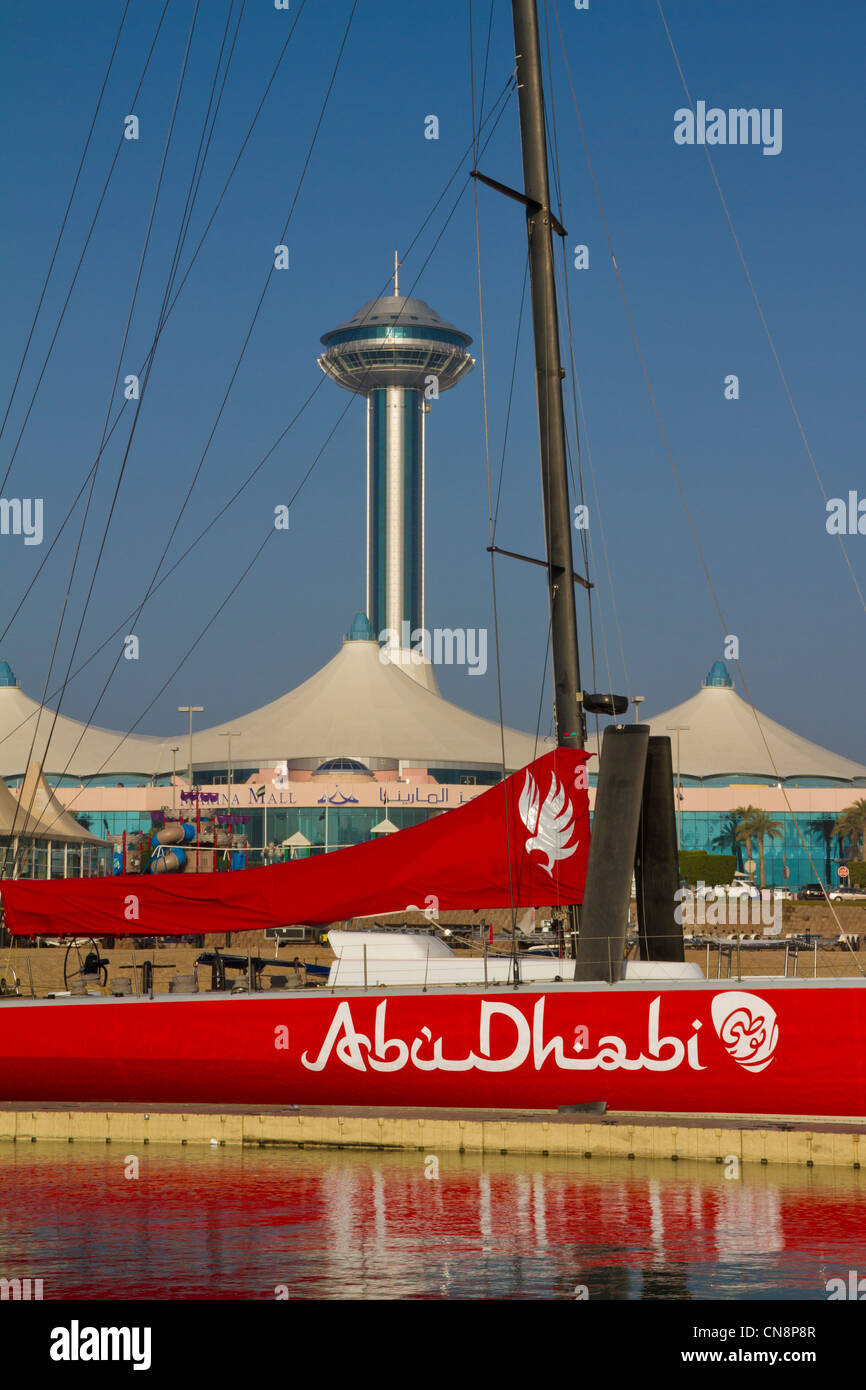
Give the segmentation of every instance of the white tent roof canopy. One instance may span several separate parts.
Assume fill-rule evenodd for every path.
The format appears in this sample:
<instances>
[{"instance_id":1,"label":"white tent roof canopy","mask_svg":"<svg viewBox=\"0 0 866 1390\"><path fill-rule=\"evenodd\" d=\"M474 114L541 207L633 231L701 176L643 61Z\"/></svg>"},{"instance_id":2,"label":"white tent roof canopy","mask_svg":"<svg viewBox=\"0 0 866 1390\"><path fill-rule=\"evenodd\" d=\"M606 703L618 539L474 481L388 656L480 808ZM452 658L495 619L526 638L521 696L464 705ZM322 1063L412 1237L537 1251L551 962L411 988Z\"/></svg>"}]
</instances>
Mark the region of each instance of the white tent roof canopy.
<instances>
[{"instance_id":1,"label":"white tent roof canopy","mask_svg":"<svg viewBox=\"0 0 866 1390\"><path fill-rule=\"evenodd\" d=\"M43 709L20 688L6 662L0 660L0 777L21 777L32 758L40 763L50 776L66 775L75 778L135 773L149 777L171 769L171 740L144 736L128 736L96 726L89 726L61 714L54 723L54 712L47 707ZM45 750L50 734L48 755Z\"/></svg>"},{"instance_id":2,"label":"white tent roof canopy","mask_svg":"<svg viewBox=\"0 0 866 1390\"><path fill-rule=\"evenodd\" d=\"M45 778L41 764L33 760L28 767L18 797L19 805L39 821L40 829L34 833L53 839L99 842L99 838L87 829L71 814L57 800Z\"/></svg>"},{"instance_id":3,"label":"white tent roof canopy","mask_svg":"<svg viewBox=\"0 0 866 1390\"><path fill-rule=\"evenodd\" d=\"M193 754L195 766L225 767L227 755L226 725L242 730L231 742L234 767L267 767L279 762L343 757L392 760L419 767L501 767L502 747L499 724L463 710L395 664L382 660L377 640L347 639L332 660L299 686L269 704L208 728L194 729ZM866 778L866 766L816 745L759 713L756 719L749 705L736 692L723 662L716 662L697 695L647 721L653 734L665 734L672 739L676 772L676 725L680 726L680 771L683 777L706 778L742 777L835 779L852 782ZM171 771L173 744L186 751L188 730L169 738L130 736L83 724L60 715L57 720L47 760L47 773L83 778L128 773L149 777ZM39 705L21 691L5 663L0 662L0 777L20 776L28 762ZM506 769L513 770L529 763L552 744L507 727L504 732ZM46 710L40 721L33 757L41 761L53 716ZM589 750L597 753L594 735L588 741Z\"/></svg>"},{"instance_id":4,"label":"white tent roof canopy","mask_svg":"<svg viewBox=\"0 0 866 1390\"><path fill-rule=\"evenodd\" d=\"M363 761L372 758L399 760L418 766L501 766L502 748L499 724L463 710L404 673L399 666L380 659L381 648L376 640L345 640L335 657L304 683L268 705L236 718L240 736L232 740L232 760L235 765L264 766L275 760L350 757ZM194 733L194 762L224 763L227 749L222 724ZM544 743L537 749L533 736L505 728L506 765L511 770L524 765L551 745Z\"/></svg>"},{"instance_id":5,"label":"white tent roof canopy","mask_svg":"<svg viewBox=\"0 0 866 1390\"><path fill-rule=\"evenodd\" d=\"M422 680L414 679L397 665L381 659L377 640L346 640L331 661L298 687L265 706L208 728L193 727L193 765L225 766L228 755L224 728L236 725L241 731L231 744L232 764L237 767L263 767L296 759L348 757L402 761L418 766L501 767L502 743L499 724L467 712L429 688L429 673L421 672ZM172 771L171 746L181 745L177 768L182 774L189 728L171 738L134 737L83 724L59 715L51 740L46 771L80 778L126 772L149 776ZM39 707L16 685L0 685L0 777L19 776L28 759ZM519 769L552 744L506 727L504 737L507 770ZM53 716L46 710L41 717L34 755L42 758Z\"/></svg>"},{"instance_id":6,"label":"white tent roof canopy","mask_svg":"<svg viewBox=\"0 0 866 1390\"><path fill-rule=\"evenodd\" d=\"M32 762L28 768L23 784L17 796L11 792L4 781L0 780L0 835L10 835L54 841L100 843L99 839L67 812L54 797L38 763Z\"/></svg>"},{"instance_id":7,"label":"white tent roof canopy","mask_svg":"<svg viewBox=\"0 0 866 1390\"><path fill-rule=\"evenodd\" d=\"M680 774L684 777L702 778L749 775L784 780L803 778L834 779L849 781L866 778L866 766L828 750L797 735L750 706L735 690L725 663L716 661L699 692L689 700L647 720L653 735L666 735L671 739L675 776L677 771L677 739L676 726L680 726Z\"/></svg>"},{"instance_id":8,"label":"white tent roof canopy","mask_svg":"<svg viewBox=\"0 0 866 1390\"><path fill-rule=\"evenodd\" d=\"M11 835L40 836L38 817L27 816L24 807L20 806L17 798L9 789L4 781L0 781L0 835L7 837Z\"/></svg>"},{"instance_id":9,"label":"white tent roof canopy","mask_svg":"<svg viewBox=\"0 0 866 1390\"><path fill-rule=\"evenodd\" d=\"M391 834L397 832L400 828L387 816L375 824L370 831L371 835Z\"/></svg>"}]
</instances>

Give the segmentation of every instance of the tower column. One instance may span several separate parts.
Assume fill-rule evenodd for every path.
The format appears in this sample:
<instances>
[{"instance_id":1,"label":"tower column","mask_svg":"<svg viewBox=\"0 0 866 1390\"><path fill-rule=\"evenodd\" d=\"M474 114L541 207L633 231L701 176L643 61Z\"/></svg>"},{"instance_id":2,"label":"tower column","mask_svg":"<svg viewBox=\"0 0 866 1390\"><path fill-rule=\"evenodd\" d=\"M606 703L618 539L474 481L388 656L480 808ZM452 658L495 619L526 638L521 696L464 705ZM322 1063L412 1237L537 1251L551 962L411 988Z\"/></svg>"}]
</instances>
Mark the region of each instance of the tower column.
<instances>
[{"instance_id":1,"label":"tower column","mask_svg":"<svg viewBox=\"0 0 866 1390\"><path fill-rule=\"evenodd\" d=\"M402 624L408 622L411 630L424 625L421 598L421 569L423 562L421 535L421 485L420 456L421 414L419 392L389 385L384 391L383 432L378 438L374 422L374 466L384 474L385 514L384 544L379 548L379 561L383 574L373 590L385 598L382 609L376 602L370 617L374 630L392 629L401 642Z\"/></svg>"},{"instance_id":2,"label":"tower column","mask_svg":"<svg viewBox=\"0 0 866 1390\"><path fill-rule=\"evenodd\" d=\"M424 558L423 398L418 390L391 386L372 391L368 397L367 523L367 615L376 634L390 628L402 643L403 622L408 622L411 630L424 626L423 580Z\"/></svg>"},{"instance_id":3,"label":"tower column","mask_svg":"<svg viewBox=\"0 0 866 1390\"><path fill-rule=\"evenodd\" d=\"M395 269L395 295L368 302L354 317L322 337L325 350L318 361L324 372L345 389L367 397L367 426L366 613L374 633L394 632L401 648L406 623L410 632L426 626L424 582L425 520L425 412L428 393L435 399L458 382L474 365L468 350L471 338L445 321L422 301L399 295Z\"/></svg>"},{"instance_id":4,"label":"tower column","mask_svg":"<svg viewBox=\"0 0 866 1390\"><path fill-rule=\"evenodd\" d=\"M372 442L373 392L366 395L366 553L365 557L366 573L366 600L365 615L369 619L374 607L374 571L373 562L375 529L374 524Z\"/></svg>"}]
</instances>

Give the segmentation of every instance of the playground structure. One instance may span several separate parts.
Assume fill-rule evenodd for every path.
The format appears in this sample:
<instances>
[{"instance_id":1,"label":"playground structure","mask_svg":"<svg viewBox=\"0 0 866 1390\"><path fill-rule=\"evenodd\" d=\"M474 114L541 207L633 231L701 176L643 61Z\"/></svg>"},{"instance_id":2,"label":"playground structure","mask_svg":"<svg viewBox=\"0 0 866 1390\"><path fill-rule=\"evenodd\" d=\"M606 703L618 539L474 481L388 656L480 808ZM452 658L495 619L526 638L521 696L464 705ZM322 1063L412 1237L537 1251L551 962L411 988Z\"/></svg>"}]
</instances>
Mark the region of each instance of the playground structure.
<instances>
[{"instance_id":1,"label":"playground structure","mask_svg":"<svg viewBox=\"0 0 866 1390\"><path fill-rule=\"evenodd\" d=\"M231 813L212 815L202 818L197 802L195 822L184 820L182 814L164 809L162 827L130 837L125 830L115 853L115 873L124 874L210 873L245 868L249 846L247 838L233 829Z\"/></svg>"}]
</instances>

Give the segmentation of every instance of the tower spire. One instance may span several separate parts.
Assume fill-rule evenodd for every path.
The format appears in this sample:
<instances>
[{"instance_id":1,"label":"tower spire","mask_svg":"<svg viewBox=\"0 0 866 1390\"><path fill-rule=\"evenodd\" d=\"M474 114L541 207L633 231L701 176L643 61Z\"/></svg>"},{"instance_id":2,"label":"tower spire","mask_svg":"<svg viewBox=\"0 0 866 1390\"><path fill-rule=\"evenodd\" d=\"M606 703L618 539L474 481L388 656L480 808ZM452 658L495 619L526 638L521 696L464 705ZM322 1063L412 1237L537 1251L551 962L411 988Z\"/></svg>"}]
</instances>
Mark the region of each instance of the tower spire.
<instances>
[{"instance_id":1,"label":"tower spire","mask_svg":"<svg viewBox=\"0 0 866 1390\"><path fill-rule=\"evenodd\" d=\"M401 263L398 258L398 252L395 248L394 259L394 273L393 277L394 283L394 297L399 297L399 267Z\"/></svg>"}]
</instances>

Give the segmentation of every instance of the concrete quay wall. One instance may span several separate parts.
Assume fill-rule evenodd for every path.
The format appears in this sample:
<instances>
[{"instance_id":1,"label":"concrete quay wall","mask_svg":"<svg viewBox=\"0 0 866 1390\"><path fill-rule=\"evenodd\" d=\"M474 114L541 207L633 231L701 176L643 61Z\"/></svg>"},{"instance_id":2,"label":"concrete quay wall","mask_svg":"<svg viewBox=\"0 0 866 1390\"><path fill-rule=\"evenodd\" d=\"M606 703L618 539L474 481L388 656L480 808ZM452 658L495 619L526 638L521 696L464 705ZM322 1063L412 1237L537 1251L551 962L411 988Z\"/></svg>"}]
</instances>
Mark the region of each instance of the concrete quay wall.
<instances>
[{"instance_id":1,"label":"concrete quay wall","mask_svg":"<svg viewBox=\"0 0 866 1390\"><path fill-rule=\"evenodd\" d=\"M704 1117L674 1117L500 1116L442 1117L435 1114L320 1113L260 1114L106 1110L77 1108L32 1110L0 1108L0 1142L100 1142L132 1146L140 1144L244 1145L258 1147L351 1148L435 1152L449 1151L588 1158L687 1160L723 1163L735 1155L742 1163L857 1168L866 1160L866 1125L856 1120L833 1127L825 1121L798 1121L782 1128L777 1121L766 1123Z\"/></svg>"}]
</instances>

